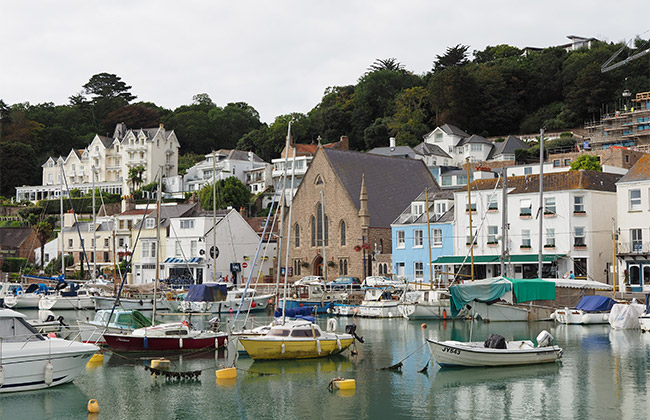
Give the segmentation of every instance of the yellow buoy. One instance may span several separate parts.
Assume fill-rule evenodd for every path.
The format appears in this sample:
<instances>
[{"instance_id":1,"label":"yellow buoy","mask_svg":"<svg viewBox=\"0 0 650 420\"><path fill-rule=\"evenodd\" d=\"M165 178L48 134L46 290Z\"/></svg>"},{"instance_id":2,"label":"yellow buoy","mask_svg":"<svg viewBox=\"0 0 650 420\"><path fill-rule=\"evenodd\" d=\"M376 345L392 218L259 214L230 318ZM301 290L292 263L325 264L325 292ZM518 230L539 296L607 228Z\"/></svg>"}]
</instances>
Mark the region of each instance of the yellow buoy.
<instances>
[{"instance_id":1,"label":"yellow buoy","mask_svg":"<svg viewBox=\"0 0 650 420\"><path fill-rule=\"evenodd\" d=\"M93 363L91 364L103 362L104 358L104 355L100 353L95 353L90 359L88 363Z\"/></svg>"},{"instance_id":2,"label":"yellow buoy","mask_svg":"<svg viewBox=\"0 0 650 420\"><path fill-rule=\"evenodd\" d=\"M216 378L219 379L234 379L237 377L237 373L236 368L232 367L231 368L227 368L221 369L216 371Z\"/></svg>"},{"instance_id":3,"label":"yellow buoy","mask_svg":"<svg viewBox=\"0 0 650 420\"><path fill-rule=\"evenodd\" d=\"M161 359L157 359L151 360L151 368L159 369L162 370L166 370L170 369L170 360L163 358L159 358Z\"/></svg>"},{"instance_id":4,"label":"yellow buoy","mask_svg":"<svg viewBox=\"0 0 650 420\"><path fill-rule=\"evenodd\" d=\"M231 388L235 387L237 382L236 378L226 379L220 378L216 378L216 382L217 386L223 387L226 388Z\"/></svg>"},{"instance_id":5,"label":"yellow buoy","mask_svg":"<svg viewBox=\"0 0 650 420\"><path fill-rule=\"evenodd\" d=\"M336 389L343 390L352 390L356 388L356 383L355 379L340 379L334 381L334 385Z\"/></svg>"},{"instance_id":6,"label":"yellow buoy","mask_svg":"<svg viewBox=\"0 0 650 420\"><path fill-rule=\"evenodd\" d=\"M88 401L88 406L87 408L89 413L99 413L99 408L98 403L96 399L92 399Z\"/></svg>"}]
</instances>

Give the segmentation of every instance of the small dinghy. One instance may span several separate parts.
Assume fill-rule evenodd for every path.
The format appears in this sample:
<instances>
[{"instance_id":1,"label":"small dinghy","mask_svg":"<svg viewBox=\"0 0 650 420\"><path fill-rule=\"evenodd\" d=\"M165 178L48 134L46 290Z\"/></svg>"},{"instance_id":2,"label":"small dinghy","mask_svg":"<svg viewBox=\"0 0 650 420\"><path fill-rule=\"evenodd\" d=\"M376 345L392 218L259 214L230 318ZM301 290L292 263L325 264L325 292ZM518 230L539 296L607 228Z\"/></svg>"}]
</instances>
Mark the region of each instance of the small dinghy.
<instances>
[{"instance_id":1,"label":"small dinghy","mask_svg":"<svg viewBox=\"0 0 650 420\"><path fill-rule=\"evenodd\" d=\"M555 345L551 345L554 339L552 335L546 331L542 331L537 337L538 346L529 340L506 341L504 337L492 333L485 342L438 341L426 338L435 360L441 367L466 367L523 365L554 362L562 357L562 349Z\"/></svg>"}]
</instances>

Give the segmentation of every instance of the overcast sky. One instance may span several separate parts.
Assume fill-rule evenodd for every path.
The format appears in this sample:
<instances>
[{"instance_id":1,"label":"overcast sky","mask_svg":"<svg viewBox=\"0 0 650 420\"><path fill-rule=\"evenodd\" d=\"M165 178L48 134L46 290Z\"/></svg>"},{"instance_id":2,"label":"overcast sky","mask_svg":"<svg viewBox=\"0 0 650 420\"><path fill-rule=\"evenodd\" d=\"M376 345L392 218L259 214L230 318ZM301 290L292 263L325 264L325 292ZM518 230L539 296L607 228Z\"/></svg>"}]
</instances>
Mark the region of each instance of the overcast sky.
<instances>
[{"instance_id":1,"label":"overcast sky","mask_svg":"<svg viewBox=\"0 0 650 420\"><path fill-rule=\"evenodd\" d=\"M138 101L149 101L171 109L191 103L193 94L207 93L218 106L225 106L228 102L244 101L258 110L263 121L271 123L276 116L293 112L305 113L317 105L326 87L354 84L375 59L394 57L409 70L419 74L429 71L436 56L444 53L447 47L463 44L471 51L484 49L488 45L507 44L521 48L528 46L547 47L568 42L567 35L577 35L615 42L632 39L636 34L648 39L650 8L649 0L589 1L516 1L348 0L316 1L302 0L250 1L184 0L35 1L5 0L0 3L0 98L9 104L21 102L67 104L69 96L79 92L92 75L103 72L114 73L130 86Z\"/></svg>"}]
</instances>

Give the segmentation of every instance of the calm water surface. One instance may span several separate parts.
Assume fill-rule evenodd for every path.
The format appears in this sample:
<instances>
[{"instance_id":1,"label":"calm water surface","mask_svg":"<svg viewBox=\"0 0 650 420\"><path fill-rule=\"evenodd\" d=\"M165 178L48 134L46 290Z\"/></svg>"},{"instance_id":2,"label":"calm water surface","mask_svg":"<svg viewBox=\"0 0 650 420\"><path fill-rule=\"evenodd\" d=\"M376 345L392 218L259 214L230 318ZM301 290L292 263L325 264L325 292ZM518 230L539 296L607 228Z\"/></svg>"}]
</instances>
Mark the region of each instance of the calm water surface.
<instances>
[{"instance_id":1,"label":"calm water surface","mask_svg":"<svg viewBox=\"0 0 650 420\"><path fill-rule=\"evenodd\" d=\"M334 358L297 361L255 362L245 356L237 359L238 377L236 381L221 383L216 381L215 370L232 363L235 353L233 347L225 351L192 354L171 358L174 371L203 370L200 381L175 383L153 378L144 368L146 360L125 358L108 352L102 365L87 368L85 374L71 384L40 391L0 395L0 419L193 419L234 418L249 419L422 419L426 418L563 419L647 419L650 405L650 334L638 331L612 331L608 326L557 326L552 323L470 323L465 321L445 322L429 321L427 330L422 330L420 321L339 318L339 331L347 323L356 323L366 343L357 346L358 355L350 357L348 352ZM551 332L564 350L563 363L524 367L441 370L431 361L427 374L418 373L430 360L428 348L423 345L425 337L461 340L484 340L489 333L498 333L509 339L534 339L543 328ZM356 379L357 385L355 392L329 392L326 385L337 376ZM89 417L86 408L89 398L96 398L101 406L99 415ZM399 372L380 370L409 356ZM61 311L67 321L88 314ZM256 316L256 323L270 320L268 316ZM317 321L325 329L326 318L322 317Z\"/></svg>"}]
</instances>

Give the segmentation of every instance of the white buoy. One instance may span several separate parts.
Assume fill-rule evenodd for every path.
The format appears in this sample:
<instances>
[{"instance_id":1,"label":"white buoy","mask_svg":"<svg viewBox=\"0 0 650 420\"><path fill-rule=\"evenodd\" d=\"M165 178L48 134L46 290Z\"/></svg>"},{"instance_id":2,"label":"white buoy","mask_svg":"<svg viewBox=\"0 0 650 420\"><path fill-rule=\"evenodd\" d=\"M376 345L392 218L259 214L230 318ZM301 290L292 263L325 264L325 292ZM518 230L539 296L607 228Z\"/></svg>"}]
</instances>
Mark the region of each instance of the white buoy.
<instances>
[{"instance_id":1,"label":"white buoy","mask_svg":"<svg viewBox=\"0 0 650 420\"><path fill-rule=\"evenodd\" d=\"M321 353L321 345L320 340L317 339L316 341L317 345L317 351L320 356Z\"/></svg>"},{"instance_id":2,"label":"white buoy","mask_svg":"<svg viewBox=\"0 0 650 420\"><path fill-rule=\"evenodd\" d=\"M44 381L48 386L52 384L53 380L54 371L52 363L49 360L45 367L44 372Z\"/></svg>"},{"instance_id":3,"label":"white buoy","mask_svg":"<svg viewBox=\"0 0 650 420\"><path fill-rule=\"evenodd\" d=\"M281 354L285 354L285 344L283 340L281 347Z\"/></svg>"},{"instance_id":4,"label":"white buoy","mask_svg":"<svg viewBox=\"0 0 650 420\"><path fill-rule=\"evenodd\" d=\"M179 338L179 348L181 348L182 350L183 346L183 339L181 338Z\"/></svg>"},{"instance_id":5,"label":"white buoy","mask_svg":"<svg viewBox=\"0 0 650 420\"><path fill-rule=\"evenodd\" d=\"M337 342L338 350L340 351L342 350L342 346L340 340L341 339L337 337Z\"/></svg>"},{"instance_id":6,"label":"white buoy","mask_svg":"<svg viewBox=\"0 0 650 420\"><path fill-rule=\"evenodd\" d=\"M4 383L4 372L3 367L4 366L0 365L0 388Z\"/></svg>"}]
</instances>

